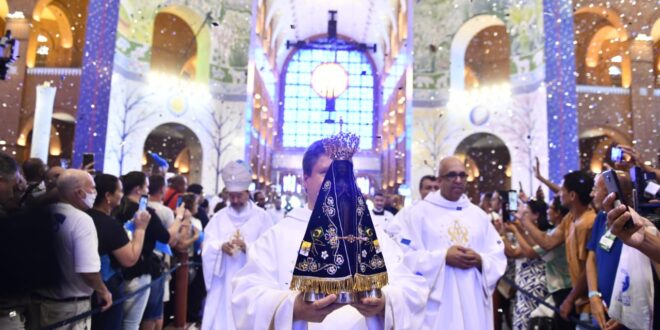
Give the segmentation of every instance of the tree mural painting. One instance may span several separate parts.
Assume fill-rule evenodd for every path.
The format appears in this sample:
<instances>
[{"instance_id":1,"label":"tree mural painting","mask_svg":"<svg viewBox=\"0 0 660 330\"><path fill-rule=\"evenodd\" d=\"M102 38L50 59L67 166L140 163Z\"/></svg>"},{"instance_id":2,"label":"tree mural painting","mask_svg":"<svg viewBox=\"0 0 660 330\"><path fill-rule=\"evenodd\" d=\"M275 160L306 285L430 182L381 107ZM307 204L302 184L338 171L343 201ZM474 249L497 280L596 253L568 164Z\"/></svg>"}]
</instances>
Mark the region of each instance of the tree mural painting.
<instances>
[{"instance_id":1,"label":"tree mural painting","mask_svg":"<svg viewBox=\"0 0 660 330\"><path fill-rule=\"evenodd\" d=\"M215 176L215 192L219 191L222 168L221 158L225 151L231 147L231 141L230 136L241 129L241 120L232 112L228 109L220 109L216 110L211 104L207 108L209 115L212 120L204 125L202 125L203 129L210 138L212 143L212 147L216 154L216 158L213 163L213 167Z\"/></svg>"},{"instance_id":2,"label":"tree mural painting","mask_svg":"<svg viewBox=\"0 0 660 330\"><path fill-rule=\"evenodd\" d=\"M118 112L118 119L116 122L115 129L118 133L120 143L112 149L116 155L120 175L124 174L123 168L125 157L129 154L132 147L129 137L134 133L147 121L154 115L154 112L148 112L149 106L152 102L153 93L145 92L139 88L135 88L128 90L125 86L122 90L123 99L121 111Z\"/></svg>"},{"instance_id":3,"label":"tree mural painting","mask_svg":"<svg viewBox=\"0 0 660 330\"><path fill-rule=\"evenodd\" d=\"M544 101L544 93L533 92L535 93L514 95L510 104L507 109L506 120L501 121L502 131L510 148L517 150L517 155L524 155L524 157L515 157L511 160L523 168L527 169L529 174L529 192L533 192L533 181L534 171L533 164L535 156L534 152L541 141L542 124L539 121L544 112L536 110Z\"/></svg>"},{"instance_id":4,"label":"tree mural painting","mask_svg":"<svg viewBox=\"0 0 660 330\"><path fill-rule=\"evenodd\" d=\"M448 118L445 117L445 110L439 108L433 110L434 114L429 116L429 120L425 120L418 123L419 128L423 134L423 138L420 142L421 146L425 149L428 154L428 158L423 160L423 164L435 174L437 174L439 162L443 155L443 147L446 143L447 139L458 132L460 128L455 128L449 129L448 124Z\"/></svg>"}]
</instances>

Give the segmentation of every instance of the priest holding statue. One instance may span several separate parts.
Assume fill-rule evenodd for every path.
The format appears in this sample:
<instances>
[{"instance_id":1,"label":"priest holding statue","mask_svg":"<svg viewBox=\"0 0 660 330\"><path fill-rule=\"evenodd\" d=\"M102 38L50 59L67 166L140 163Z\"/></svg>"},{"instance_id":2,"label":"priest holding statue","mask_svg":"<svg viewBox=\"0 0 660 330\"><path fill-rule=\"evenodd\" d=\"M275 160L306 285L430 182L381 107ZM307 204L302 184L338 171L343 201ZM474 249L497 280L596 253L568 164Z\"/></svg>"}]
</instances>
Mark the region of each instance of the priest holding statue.
<instances>
[{"instance_id":1,"label":"priest holding statue","mask_svg":"<svg viewBox=\"0 0 660 330\"><path fill-rule=\"evenodd\" d=\"M315 142L308 148L303 157L304 186L308 196L307 207L291 210L285 218L267 231L250 246L246 265L234 276L232 306L235 325L238 329L416 329L422 324L428 290L424 277L416 275L403 264L403 251L385 232L374 227L366 204L356 184L351 159L359 144L359 138L353 134L341 132L337 135Z\"/></svg>"}]
</instances>

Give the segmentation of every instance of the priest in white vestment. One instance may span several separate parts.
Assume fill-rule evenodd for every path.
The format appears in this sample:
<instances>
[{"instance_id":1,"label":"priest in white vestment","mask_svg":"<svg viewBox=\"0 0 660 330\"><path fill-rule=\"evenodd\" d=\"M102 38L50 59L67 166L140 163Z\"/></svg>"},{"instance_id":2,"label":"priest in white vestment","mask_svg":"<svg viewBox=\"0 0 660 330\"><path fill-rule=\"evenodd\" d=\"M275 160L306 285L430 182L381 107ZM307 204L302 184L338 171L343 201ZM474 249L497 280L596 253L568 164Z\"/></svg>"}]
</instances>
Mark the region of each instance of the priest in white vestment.
<instances>
[{"instance_id":1,"label":"priest in white vestment","mask_svg":"<svg viewBox=\"0 0 660 330\"><path fill-rule=\"evenodd\" d=\"M203 271L206 287L208 291L203 316L202 329L216 330L235 329L230 303L231 299L231 281L235 276L236 272L244 266L246 262L247 245L253 242L273 225L271 217L263 210L249 200L248 188L252 178L247 164L238 161L229 163L222 171L222 177L229 194L230 205L216 213L209 222L204 231L205 237L202 250Z\"/></svg>"},{"instance_id":2,"label":"priest in white vestment","mask_svg":"<svg viewBox=\"0 0 660 330\"><path fill-rule=\"evenodd\" d=\"M441 160L439 177L440 191L431 193L413 208L410 220L402 231L399 243L404 250L406 263L414 272L423 276L431 289L427 304L423 329L450 329L454 330L493 329L492 294L498 280L504 273L507 262L504 252L504 246L488 215L478 207L470 202L464 194L466 185L467 174L462 161L454 156Z\"/></svg>"},{"instance_id":3,"label":"priest in white vestment","mask_svg":"<svg viewBox=\"0 0 660 330\"><path fill-rule=\"evenodd\" d=\"M407 205L397 212L393 220L386 224L385 231L393 238L398 241L400 237L399 235L402 229L410 219L412 209L421 201L424 200L429 193L439 190L439 184L436 177L432 175L425 175L420 179L419 186L420 199L412 202L411 204Z\"/></svg>"},{"instance_id":4,"label":"priest in white vestment","mask_svg":"<svg viewBox=\"0 0 660 330\"><path fill-rule=\"evenodd\" d=\"M391 212L384 209L385 203L385 197L383 193L378 192L373 195L373 201L374 207L369 209L371 218L376 229L384 230L387 226L394 218L394 216Z\"/></svg>"},{"instance_id":5,"label":"priest in white vestment","mask_svg":"<svg viewBox=\"0 0 660 330\"><path fill-rule=\"evenodd\" d=\"M304 185L308 195L308 207L290 211L285 218L268 231L252 245L246 266L237 275L233 282L233 293L232 306L237 329L418 329L421 324L428 290L423 277L415 275L403 264L403 254L399 247L380 229L376 229L387 268L389 284L382 288L382 298L363 298L360 302L349 305L334 304L337 296L333 294L313 303L303 301L301 293L289 290L299 249L326 172L332 161L326 154L321 143L317 141L308 148L303 159Z\"/></svg>"}]
</instances>

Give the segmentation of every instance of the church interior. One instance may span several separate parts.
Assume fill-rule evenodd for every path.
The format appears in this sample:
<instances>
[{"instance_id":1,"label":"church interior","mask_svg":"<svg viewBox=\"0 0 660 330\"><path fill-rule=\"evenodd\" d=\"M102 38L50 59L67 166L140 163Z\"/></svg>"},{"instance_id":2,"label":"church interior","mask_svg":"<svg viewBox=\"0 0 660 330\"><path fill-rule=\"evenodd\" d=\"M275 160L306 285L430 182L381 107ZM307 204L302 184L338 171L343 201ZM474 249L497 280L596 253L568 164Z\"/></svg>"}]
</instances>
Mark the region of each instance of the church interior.
<instances>
[{"instance_id":1,"label":"church interior","mask_svg":"<svg viewBox=\"0 0 660 330\"><path fill-rule=\"evenodd\" d=\"M423 180L466 180L464 193L473 205L510 192L516 203L534 195L538 200L567 195L556 186L571 172L580 171L593 176L628 162L650 173L660 168L660 2L653 0L45 0L0 0L0 153L11 156L19 166L39 158L47 168L82 169L124 178L126 174L161 175L169 181L163 188L176 190L179 179L211 203L204 227L220 203L224 207L234 203L224 169L238 161L249 168L249 194L255 205L284 214L313 202L318 192L310 193L302 159L310 144L336 134L349 132L359 136L359 149L352 157L355 181L370 208L402 210L424 198ZM635 188L635 207L643 196L657 215L660 178L645 177L645 192ZM495 329L523 329L507 318L506 308L495 301ZM442 174L442 160L454 155L466 172ZM177 314L176 329L185 327L178 307L166 307L165 318ZM498 245L514 234L501 226ZM201 324L201 316L188 314L188 321ZM0 326L4 316L3 297L0 293ZM243 243L242 237L237 230L232 238ZM240 253L240 244L231 252Z\"/></svg>"},{"instance_id":2,"label":"church interior","mask_svg":"<svg viewBox=\"0 0 660 330\"><path fill-rule=\"evenodd\" d=\"M532 190L536 184L532 173L536 156L542 172L553 178L569 169L586 169L598 174L608 161L611 145L634 145L652 165L658 162L660 59L660 27L657 2L649 1L626 2L575 1L555 5L547 1L408 1L404 0L332 1L234 0L212 1L74 1L56 0L22 1L0 0L0 28L17 41L15 60L8 64L1 87L3 119L0 129L1 149L21 161L30 157L35 143L42 144L47 164L79 166L83 153L94 153L96 170L117 174L150 167L152 152L166 159L171 169L206 187L208 192L220 191L219 169L228 161L242 158L251 164L256 190L269 188L302 197L300 163L302 151L313 141L343 129L361 136L361 151L355 160L358 179L364 192L384 191L413 198L415 183L425 174L434 174L442 155L459 154L469 166L471 196L497 187ZM38 88L49 84L51 93ZM37 124L43 132L33 134Z\"/></svg>"}]
</instances>

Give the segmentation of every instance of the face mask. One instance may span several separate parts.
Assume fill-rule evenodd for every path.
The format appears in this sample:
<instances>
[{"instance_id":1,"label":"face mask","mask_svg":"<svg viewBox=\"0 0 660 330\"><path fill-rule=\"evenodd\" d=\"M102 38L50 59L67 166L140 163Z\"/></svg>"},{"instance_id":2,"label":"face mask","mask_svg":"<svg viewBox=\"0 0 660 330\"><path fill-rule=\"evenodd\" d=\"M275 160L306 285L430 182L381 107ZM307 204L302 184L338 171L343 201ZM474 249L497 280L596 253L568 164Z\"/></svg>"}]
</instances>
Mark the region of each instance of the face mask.
<instances>
[{"instance_id":1,"label":"face mask","mask_svg":"<svg viewBox=\"0 0 660 330\"><path fill-rule=\"evenodd\" d=\"M87 193L86 191L86 196L83 201L83 202L88 208L92 208L96 199L97 195L97 193Z\"/></svg>"}]
</instances>

